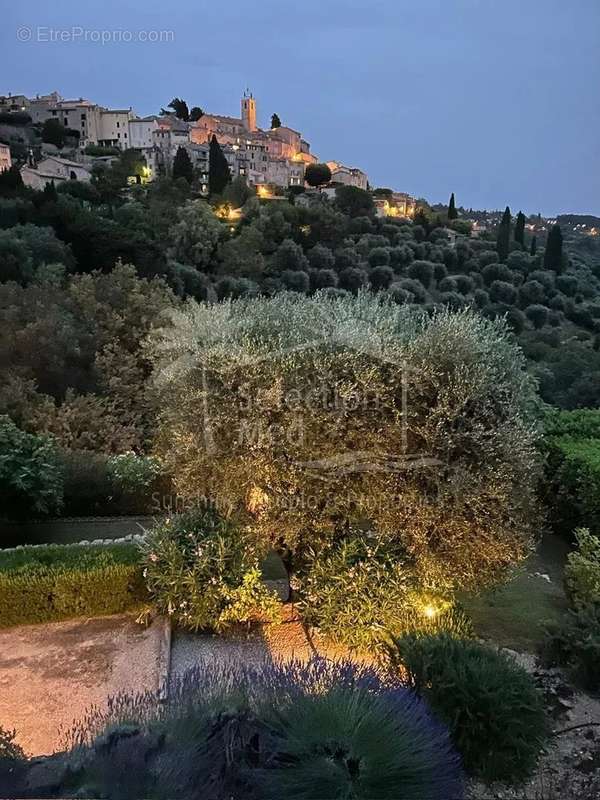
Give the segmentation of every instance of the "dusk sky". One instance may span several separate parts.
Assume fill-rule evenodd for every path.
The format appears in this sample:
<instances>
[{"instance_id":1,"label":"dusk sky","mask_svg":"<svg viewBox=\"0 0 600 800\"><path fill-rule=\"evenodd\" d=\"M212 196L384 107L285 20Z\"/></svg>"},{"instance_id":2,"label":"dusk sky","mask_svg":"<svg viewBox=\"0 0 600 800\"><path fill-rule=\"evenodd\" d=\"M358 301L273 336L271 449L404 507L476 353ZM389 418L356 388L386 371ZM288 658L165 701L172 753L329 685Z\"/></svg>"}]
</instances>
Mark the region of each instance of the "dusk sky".
<instances>
[{"instance_id":1,"label":"dusk sky","mask_svg":"<svg viewBox=\"0 0 600 800\"><path fill-rule=\"evenodd\" d=\"M549 215L568 212L600 214L600 0L307 0L303 2L184 0L172 4L161 0L107 0L93 5L79 0L39 0L25 4L4 3L0 40L2 59L0 93L41 94L56 90L67 98L83 96L108 107L132 107L139 114L156 113L176 95L211 112L239 116L239 97L248 85L257 99L260 126L268 127L271 114L277 111L283 123L301 131L321 160L335 159L367 171L372 186L389 186L435 202L445 202L454 190L459 206L494 209L510 205L512 210ZM171 32L163 42L117 41L139 38L139 32ZM94 42L104 31L111 32L107 43ZM73 41L49 41L54 36Z\"/></svg>"}]
</instances>

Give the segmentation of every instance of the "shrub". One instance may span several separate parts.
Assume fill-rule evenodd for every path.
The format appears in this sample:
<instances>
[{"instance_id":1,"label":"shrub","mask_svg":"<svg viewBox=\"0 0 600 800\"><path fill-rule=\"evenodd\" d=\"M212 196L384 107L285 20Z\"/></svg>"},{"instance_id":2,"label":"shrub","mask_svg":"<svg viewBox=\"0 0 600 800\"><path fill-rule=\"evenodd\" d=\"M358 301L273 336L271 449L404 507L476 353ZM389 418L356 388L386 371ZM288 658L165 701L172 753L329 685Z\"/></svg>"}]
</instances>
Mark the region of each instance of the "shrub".
<instances>
[{"instance_id":1,"label":"shrub","mask_svg":"<svg viewBox=\"0 0 600 800\"><path fill-rule=\"evenodd\" d=\"M136 493L149 489L157 478L162 474L162 468L160 462L154 457L137 455L133 451L111 457L108 461L108 467L109 473L115 483L125 492Z\"/></svg>"},{"instance_id":2,"label":"shrub","mask_svg":"<svg viewBox=\"0 0 600 800\"><path fill-rule=\"evenodd\" d=\"M113 497L114 489L108 465L109 458L105 455L86 451L64 451L60 454L64 472L64 504L63 511L66 516L89 516L109 513L116 514L115 505Z\"/></svg>"},{"instance_id":3,"label":"shrub","mask_svg":"<svg viewBox=\"0 0 600 800\"><path fill-rule=\"evenodd\" d=\"M544 497L550 509L550 518L556 531L570 538L574 529L583 527L595 530L600 528L600 410L582 410L557 412L547 417L545 446L547 451L545 488Z\"/></svg>"},{"instance_id":4,"label":"shrub","mask_svg":"<svg viewBox=\"0 0 600 800\"><path fill-rule=\"evenodd\" d=\"M373 290L377 291L387 289L393 281L395 276L393 270L388 266L377 266L370 271L369 278Z\"/></svg>"},{"instance_id":5,"label":"shrub","mask_svg":"<svg viewBox=\"0 0 600 800\"><path fill-rule=\"evenodd\" d=\"M320 244L317 244L308 251L307 255L311 268L319 270L329 270L333 268L335 263L335 258L331 249Z\"/></svg>"},{"instance_id":6,"label":"shrub","mask_svg":"<svg viewBox=\"0 0 600 800\"><path fill-rule=\"evenodd\" d=\"M310 551L299 583L299 606L306 622L319 628L328 638L356 649L371 649L380 645L390 631L396 635L416 627L425 628L430 627L431 621L425 610L439 607L445 612L440 618L437 614L437 623L454 625L453 629L468 630L468 622L461 623L459 614L449 615L450 604L441 599L424 602L417 589L409 559L399 548L397 542L371 533L353 531L343 539L322 548Z\"/></svg>"},{"instance_id":7,"label":"shrub","mask_svg":"<svg viewBox=\"0 0 600 800\"><path fill-rule=\"evenodd\" d=\"M333 269L317 269L310 272L310 287L313 291L330 287L336 287L338 283L338 277L336 273Z\"/></svg>"},{"instance_id":8,"label":"shrub","mask_svg":"<svg viewBox=\"0 0 600 800\"><path fill-rule=\"evenodd\" d=\"M557 294L549 300L548 306L552 309L564 312L566 306L565 302L565 298L561 294Z\"/></svg>"},{"instance_id":9,"label":"shrub","mask_svg":"<svg viewBox=\"0 0 600 800\"><path fill-rule=\"evenodd\" d=\"M261 581L260 563L261 555L254 538L228 520L221 517L208 505L202 504L197 507L158 524L148 533L143 546L144 575L151 598L160 612L171 616L179 625L194 630L221 630L236 622L248 622L260 613L273 619L277 617L279 605L276 595L268 590Z\"/></svg>"},{"instance_id":10,"label":"shrub","mask_svg":"<svg viewBox=\"0 0 600 800\"><path fill-rule=\"evenodd\" d=\"M414 297L412 293L403 288L395 281L388 289L390 296L393 300L395 302L399 304L408 304L414 302Z\"/></svg>"},{"instance_id":11,"label":"shrub","mask_svg":"<svg viewBox=\"0 0 600 800\"><path fill-rule=\"evenodd\" d=\"M281 273L281 278L285 287L290 290L302 293L308 293L310 286L310 280L307 272L300 270L286 270Z\"/></svg>"},{"instance_id":12,"label":"shrub","mask_svg":"<svg viewBox=\"0 0 600 800\"><path fill-rule=\"evenodd\" d=\"M357 267L349 267L341 272L339 276L340 287L355 293L368 284L368 277L366 271Z\"/></svg>"},{"instance_id":13,"label":"shrub","mask_svg":"<svg viewBox=\"0 0 600 800\"><path fill-rule=\"evenodd\" d=\"M485 290L481 289L476 289L474 293L474 298L476 306L481 309L488 305L489 301L489 294Z\"/></svg>"},{"instance_id":14,"label":"shrub","mask_svg":"<svg viewBox=\"0 0 600 800\"><path fill-rule=\"evenodd\" d=\"M572 275L558 275L555 282L557 290L568 297L574 297L578 290L578 281L576 276Z\"/></svg>"},{"instance_id":15,"label":"shrub","mask_svg":"<svg viewBox=\"0 0 600 800\"><path fill-rule=\"evenodd\" d=\"M336 250L335 255L335 267L339 273L340 272L349 268L357 267L360 261L360 257L354 248L346 247Z\"/></svg>"},{"instance_id":16,"label":"shrub","mask_svg":"<svg viewBox=\"0 0 600 800\"><path fill-rule=\"evenodd\" d=\"M517 289L510 283L500 280L494 280L491 285L489 291L490 300L495 303L502 303L508 305L515 305L517 298Z\"/></svg>"},{"instance_id":17,"label":"shrub","mask_svg":"<svg viewBox=\"0 0 600 800\"><path fill-rule=\"evenodd\" d=\"M371 250L368 256L368 263L373 268L380 266L387 266L390 262L390 255L388 247L376 247Z\"/></svg>"},{"instance_id":18,"label":"shrub","mask_svg":"<svg viewBox=\"0 0 600 800\"><path fill-rule=\"evenodd\" d=\"M445 292L440 294L439 300L441 304L453 310L457 311L464 307L467 302L462 294L455 292Z\"/></svg>"},{"instance_id":19,"label":"shrub","mask_svg":"<svg viewBox=\"0 0 600 800\"><path fill-rule=\"evenodd\" d=\"M155 344L155 365L160 387L161 418L157 449L183 498L202 492L223 508L246 509L251 527L262 540L285 545L295 552L333 537L345 526L367 521L377 533L396 538L413 559L416 571L438 586L476 584L496 577L526 552L535 508L532 483L538 468L535 446L533 381L524 373L522 357L502 323L491 324L470 311L454 314L443 310L430 317L421 310L393 304L380 295L361 293L357 297L329 298L317 293L313 298L285 296L206 307L191 303ZM406 365L410 411L405 450L401 423L402 364ZM199 421L199 396L206 397L206 415ZM263 498L258 506L250 502L252 493Z\"/></svg>"},{"instance_id":20,"label":"shrub","mask_svg":"<svg viewBox=\"0 0 600 800\"><path fill-rule=\"evenodd\" d=\"M457 289L461 294L466 295L472 292L474 288L474 281L470 276L466 275L455 275L454 279L457 285Z\"/></svg>"},{"instance_id":21,"label":"shrub","mask_svg":"<svg viewBox=\"0 0 600 800\"><path fill-rule=\"evenodd\" d=\"M64 478L57 449L50 438L29 434L19 429L8 416L0 416L0 492L2 499L4 512L14 516L31 516L50 513L59 510L63 502Z\"/></svg>"},{"instance_id":22,"label":"shrub","mask_svg":"<svg viewBox=\"0 0 600 800\"><path fill-rule=\"evenodd\" d=\"M409 265L408 272L409 277L420 282L426 289L429 288L434 276L434 265L431 261L417 260Z\"/></svg>"},{"instance_id":23,"label":"shrub","mask_svg":"<svg viewBox=\"0 0 600 800\"><path fill-rule=\"evenodd\" d=\"M209 276L194 267L173 262L169 265L168 274L169 283L180 297L191 296L200 301L212 302L216 301L217 296Z\"/></svg>"},{"instance_id":24,"label":"shrub","mask_svg":"<svg viewBox=\"0 0 600 800\"><path fill-rule=\"evenodd\" d=\"M16 735L16 730L7 730L0 726L0 784L7 797L16 797L21 796L22 780L26 765L26 757L24 751L15 741Z\"/></svg>"},{"instance_id":25,"label":"shrub","mask_svg":"<svg viewBox=\"0 0 600 800\"><path fill-rule=\"evenodd\" d=\"M506 313L506 321L508 325L515 333L519 334L524 330L526 322L526 316L517 308L512 306Z\"/></svg>"},{"instance_id":26,"label":"shrub","mask_svg":"<svg viewBox=\"0 0 600 800\"><path fill-rule=\"evenodd\" d=\"M517 782L523 780L533 771L547 735L547 729L542 698L527 672L507 657L473 641L460 640L444 633L431 636L410 635L395 639L387 648L392 668L406 670L410 686L426 701L438 718L448 725L451 736L467 770L487 781Z\"/></svg>"},{"instance_id":27,"label":"shrub","mask_svg":"<svg viewBox=\"0 0 600 800\"><path fill-rule=\"evenodd\" d=\"M575 531L575 536L578 546L577 550L569 553L567 563L565 567L565 580L570 597L576 607L583 607L587 605L596 604L600 605L600 538L591 534L588 529L580 528Z\"/></svg>"},{"instance_id":28,"label":"shrub","mask_svg":"<svg viewBox=\"0 0 600 800\"><path fill-rule=\"evenodd\" d=\"M0 627L53 621L75 617L117 614L139 605L146 599L139 564L139 555L136 545L117 544L108 546L76 545L54 545L36 546L0 551Z\"/></svg>"},{"instance_id":29,"label":"shrub","mask_svg":"<svg viewBox=\"0 0 600 800\"><path fill-rule=\"evenodd\" d=\"M541 655L544 662L548 665L561 666L568 669L577 684L588 690L597 691L600 687L600 604L595 603L569 610L566 619L549 627L544 641L541 647Z\"/></svg>"},{"instance_id":30,"label":"shrub","mask_svg":"<svg viewBox=\"0 0 600 800\"><path fill-rule=\"evenodd\" d=\"M529 305L525 310L525 314L537 330L545 326L548 320L548 308L544 305Z\"/></svg>"},{"instance_id":31,"label":"shrub","mask_svg":"<svg viewBox=\"0 0 600 800\"><path fill-rule=\"evenodd\" d=\"M498 263L490 263L482 269L482 273L486 286L490 286L497 281L505 283L512 283L514 278L514 274L506 265Z\"/></svg>"},{"instance_id":32,"label":"shrub","mask_svg":"<svg viewBox=\"0 0 600 800\"><path fill-rule=\"evenodd\" d=\"M86 783L87 796L140 797L151 795L159 799L195 800L202 785L202 796L223 800L234 797L252 800L316 798L370 800L396 800L399 796L429 800L460 800L464 796L459 759L452 748L446 729L431 717L424 703L396 681L384 681L371 669L345 661L333 662L315 659L307 663L248 665L214 661L202 663L175 681L166 703L160 703L155 695L118 697L108 702L108 711L95 711L71 732L72 758L79 767L78 780ZM138 785L117 785L116 777L126 775L137 776Z\"/></svg>"},{"instance_id":33,"label":"shrub","mask_svg":"<svg viewBox=\"0 0 600 800\"><path fill-rule=\"evenodd\" d=\"M60 456L64 471L64 514L68 516L111 515L146 513L151 509L153 492L157 491L167 479L159 462L151 457L139 456L132 452L110 457L87 451L63 451Z\"/></svg>"},{"instance_id":34,"label":"shrub","mask_svg":"<svg viewBox=\"0 0 600 800\"><path fill-rule=\"evenodd\" d=\"M481 253L480 253L477 259L479 263L480 269L483 270L487 265L491 264L498 265L498 256L495 250L487 250Z\"/></svg>"},{"instance_id":35,"label":"shrub","mask_svg":"<svg viewBox=\"0 0 600 800\"><path fill-rule=\"evenodd\" d=\"M434 279L438 282L442 280L447 276L448 272L447 268L445 263L436 263L434 266Z\"/></svg>"},{"instance_id":36,"label":"shrub","mask_svg":"<svg viewBox=\"0 0 600 800\"><path fill-rule=\"evenodd\" d=\"M519 301L522 307L523 307L533 304L542 304L546 298L546 289L541 283L536 280L527 280L519 289Z\"/></svg>"},{"instance_id":37,"label":"shrub","mask_svg":"<svg viewBox=\"0 0 600 800\"><path fill-rule=\"evenodd\" d=\"M438 290L445 293L448 292L456 292L458 288L457 282L454 276L447 276L440 281L438 285Z\"/></svg>"},{"instance_id":38,"label":"shrub","mask_svg":"<svg viewBox=\"0 0 600 800\"><path fill-rule=\"evenodd\" d=\"M0 763L4 760L17 761L25 759L25 754L22 748L15 742L16 734L15 730L9 731L0 726Z\"/></svg>"},{"instance_id":39,"label":"shrub","mask_svg":"<svg viewBox=\"0 0 600 800\"><path fill-rule=\"evenodd\" d=\"M421 282L415 279L408 278L398 282L399 287L410 293L413 297L415 303L424 304L427 298L427 292Z\"/></svg>"},{"instance_id":40,"label":"shrub","mask_svg":"<svg viewBox=\"0 0 600 800\"><path fill-rule=\"evenodd\" d=\"M412 249L406 245L400 245L390 249L390 263L395 269L400 270L409 265L412 261L414 257Z\"/></svg>"}]
</instances>

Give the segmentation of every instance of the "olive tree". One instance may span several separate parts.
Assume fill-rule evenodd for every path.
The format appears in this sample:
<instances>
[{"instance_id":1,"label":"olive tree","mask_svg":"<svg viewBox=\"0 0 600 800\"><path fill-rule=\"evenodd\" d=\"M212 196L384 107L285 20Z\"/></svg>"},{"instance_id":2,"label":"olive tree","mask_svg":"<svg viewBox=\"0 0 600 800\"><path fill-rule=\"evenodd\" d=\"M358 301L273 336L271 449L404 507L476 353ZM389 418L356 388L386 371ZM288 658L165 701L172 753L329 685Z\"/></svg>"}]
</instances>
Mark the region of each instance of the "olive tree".
<instances>
[{"instance_id":1,"label":"olive tree","mask_svg":"<svg viewBox=\"0 0 600 800\"><path fill-rule=\"evenodd\" d=\"M360 291L357 296L336 297L319 291L312 298L282 293L270 298L245 299L208 306L191 302L172 314L172 324L154 337L152 351L161 404L157 449L174 476L178 492L187 498L208 496L229 513L241 515L258 536L299 556L332 539L348 526L373 531L403 551L418 584L436 591L491 583L529 551L535 514L536 457L533 383L503 321L487 321L471 311L440 311L430 316L421 309L395 303L384 295Z\"/></svg>"}]
</instances>

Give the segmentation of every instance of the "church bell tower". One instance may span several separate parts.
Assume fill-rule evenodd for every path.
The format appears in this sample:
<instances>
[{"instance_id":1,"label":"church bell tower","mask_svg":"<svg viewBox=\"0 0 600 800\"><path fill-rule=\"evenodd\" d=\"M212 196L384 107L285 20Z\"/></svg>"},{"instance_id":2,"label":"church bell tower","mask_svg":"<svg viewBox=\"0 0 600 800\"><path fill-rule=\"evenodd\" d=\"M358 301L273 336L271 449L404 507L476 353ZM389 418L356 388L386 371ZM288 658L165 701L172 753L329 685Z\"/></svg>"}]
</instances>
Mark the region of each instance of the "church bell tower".
<instances>
[{"instance_id":1,"label":"church bell tower","mask_svg":"<svg viewBox=\"0 0 600 800\"><path fill-rule=\"evenodd\" d=\"M241 117L244 127L247 131L252 132L257 130L256 119L256 102L251 92L246 88L241 101Z\"/></svg>"}]
</instances>

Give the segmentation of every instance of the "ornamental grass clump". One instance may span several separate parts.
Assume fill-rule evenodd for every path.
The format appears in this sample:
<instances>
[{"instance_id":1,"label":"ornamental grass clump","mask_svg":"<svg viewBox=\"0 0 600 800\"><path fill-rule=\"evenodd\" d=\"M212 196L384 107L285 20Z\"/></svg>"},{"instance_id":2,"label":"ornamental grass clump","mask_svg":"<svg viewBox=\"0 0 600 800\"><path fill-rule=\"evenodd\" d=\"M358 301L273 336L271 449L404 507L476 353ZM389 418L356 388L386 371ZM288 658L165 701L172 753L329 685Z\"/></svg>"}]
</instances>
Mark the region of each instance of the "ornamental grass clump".
<instances>
[{"instance_id":1,"label":"ornamental grass clump","mask_svg":"<svg viewBox=\"0 0 600 800\"><path fill-rule=\"evenodd\" d=\"M318 292L311 298L287 294L206 305L191 302L172 315L172 325L155 336L150 346L161 399L157 449L183 498L208 495L220 506L245 514L250 527L264 541L284 548L300 561L308 549L331 541L349 525L371 528L395 541L409 561L418 583L442 592L492 583L530 550L536 513L534 492L537 470L534 384L525 371L524 359L503 323L486 320L471 311L427 313L369 293L340 297Z\"/></svg>"},{"instance_id":2,"label":"ornamental grass clump","mask_svg":"<svg viewBox=\"0 0 600 800\"><path fill-rule=\"evenodd\" d=\"M180 626L194 630L211 630L220 631L235 623L249 622L259 617L274 620L279 616L279 602L277 596L262 583L259 565L264 554L253 535L220 515L209 504L201 504L196 507L157 524L146 536L142 546L145 578L151 599L159 611L170 616Z\"/></svg>"},{"instance_id":3,"label":"ornamental grass clump","mask_svg":"<svg viewBox=\"0 0 600 800\"><path fill-rule=\"evenodd\" d=\"M236 798L247 800L323 800L396 800L399 796L424 800L461 800L464 794L460 761L450 742L447 729L432 717L425 704L409 689L367 667L347 661L333 662L316 659L306 663L244 665L231 662L206 661L175 680L165 703L153 695L121 696L77 725L70 734L70 762L77 771L81 795L123 798L150 796L162 800L176 796L180 800L230 800Z\"/></svg>"},{"instance_id":4,"label":"ornamental grass clump","mask_svg":"<svg viewBox=\"0 0 600 800\"><path fill-rule=\"evenodd\" d=\"M533 771L549 734L542 697L529 674L512 659L475 641L461 640L444 633L434 635L409 634L392 640L388 645L388 654L392 671L406 676L410 685L427 703L435 715L449 727L451 738L468 772L488 782L496 781L514 783L525 780Z\"/></svg>"}]
</instances>

